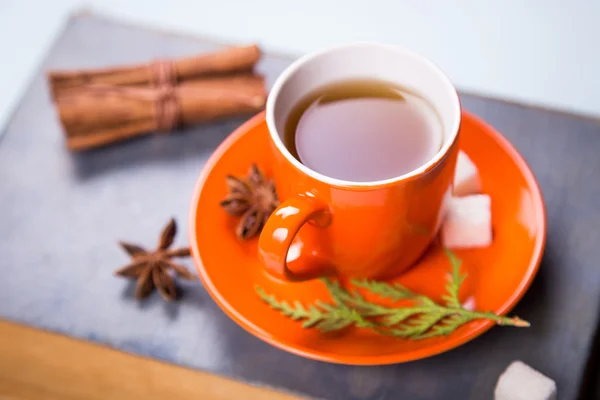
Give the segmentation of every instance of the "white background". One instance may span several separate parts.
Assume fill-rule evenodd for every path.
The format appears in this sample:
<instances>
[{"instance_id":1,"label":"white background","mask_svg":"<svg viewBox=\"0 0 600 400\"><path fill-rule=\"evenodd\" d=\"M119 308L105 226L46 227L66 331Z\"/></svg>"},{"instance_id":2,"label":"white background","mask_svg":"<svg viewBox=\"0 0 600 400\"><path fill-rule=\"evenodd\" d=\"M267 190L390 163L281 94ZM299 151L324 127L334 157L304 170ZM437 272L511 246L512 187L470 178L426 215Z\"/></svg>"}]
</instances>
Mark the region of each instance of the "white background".
<instances>
[{"instance_id":1,"label":"white background","mask_svg":"<svg viewBox=\"0 0 600 400\"><path fill-rule=\"evenodd\" d=\"M266 49L295 54L311 51L327 46L357 40L374 40L404 45L429 57L446 71L459 89L511 100L600 117L600 0L471 0L301 0L95 0L84 2L73 0L0 0L0 126L2 126L53 40L70 14L84 8L129 21L192 34L206 35L231 41L257 41Z\"/></svg>"}]
</instances>

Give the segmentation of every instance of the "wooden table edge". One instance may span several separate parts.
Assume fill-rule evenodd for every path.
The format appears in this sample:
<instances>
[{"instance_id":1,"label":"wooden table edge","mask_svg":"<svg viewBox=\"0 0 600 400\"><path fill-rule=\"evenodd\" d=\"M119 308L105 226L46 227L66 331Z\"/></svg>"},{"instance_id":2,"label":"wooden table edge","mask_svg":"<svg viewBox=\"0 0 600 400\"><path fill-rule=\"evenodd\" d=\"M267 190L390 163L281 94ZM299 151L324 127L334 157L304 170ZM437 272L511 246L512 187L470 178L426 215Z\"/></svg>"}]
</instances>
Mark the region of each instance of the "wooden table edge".
<instances>
[{"instance_id":1,"label":"wooden table edge","mask_svg":"<svg viewBox=\"0 0 600 400\"><path fill-rule=\"evenodd\" d=\"M263 400L290 400L300 398L266 388L253 386L227 378L126 353L96 344L0 319L0 399L122 399L153 398L222 400L226 399Z\"/></svg>"}]
</instances>

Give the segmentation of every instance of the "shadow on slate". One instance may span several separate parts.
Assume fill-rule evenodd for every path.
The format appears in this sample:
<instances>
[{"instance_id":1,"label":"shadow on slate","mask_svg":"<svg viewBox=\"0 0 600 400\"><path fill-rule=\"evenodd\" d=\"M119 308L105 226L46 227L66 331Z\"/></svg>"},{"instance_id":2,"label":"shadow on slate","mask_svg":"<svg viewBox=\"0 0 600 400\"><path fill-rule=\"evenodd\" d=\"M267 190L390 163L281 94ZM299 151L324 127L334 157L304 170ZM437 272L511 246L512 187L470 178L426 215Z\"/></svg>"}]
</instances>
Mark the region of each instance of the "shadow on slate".
<instances>
[{"instance_id":1,"label":"shadow on slate","mask_svg":"<svg viewBox=\"0 0 600 400\"><path fill-rule=\"evenodd\" d=\"M166 163L170 164L179 163L185 164L187 158L196 159L198 155L205 153L207 149L215 149L227 136L248 118L236 117L227 120L218 121L211 123L211 134L202 134L203 130L196 127L189 127L178 130L176 135L164 133L165 137L155 140L149 140L145 137L139 137L129 141L115 144L99 149L94 149L85 152L72 154L73 170L80 180L91 179L98 175L105 174L111 174L114 169L122 171L135 170L138 166L150 163Z\"/></svg>"},{"instance_id":2,"label":"shadow on slate","mask_svg":"<svg viewBox=\"0 0 600 400\"><path fill-rule=\"evenodd\" d=\"M491 123L521 151L539 179L546 202L549 225L547 248L538 278L513 313L533 322L530 329L495 328L474 341L445 354L412 363L377 367L356 367L328 364L304 359L276 349L251 336L226 317L197 282L186 286L182 302L167 306L156 296L141 305L133 300L129 282L113 277L113 270L129 261L115 243L121 239L153 247L161 229L172 215L179 221L178 245L186 244L187 214L193 186L209 154L244 118L220 121L171 134L159 134L82 154L70 154L65 148L59 123L51 104L43 74L46 68L91 67L142 61L161 56L181 56L215 49L219 45L128 26L91 15L81 15L71 18L9 122L0 142L0 272L4 286L0 294L0 317L102 343L119 349L313 397L333 399L489 399L498 376L512 360L520 359L557 381L561 399L575 399L581 394L584 371L590 355L600 307L600 233L600 156L600 124L575 117L464 95L463 106ZM267 55L260 65L270 84L292 59Z\"/></svg>"}]
</instances>

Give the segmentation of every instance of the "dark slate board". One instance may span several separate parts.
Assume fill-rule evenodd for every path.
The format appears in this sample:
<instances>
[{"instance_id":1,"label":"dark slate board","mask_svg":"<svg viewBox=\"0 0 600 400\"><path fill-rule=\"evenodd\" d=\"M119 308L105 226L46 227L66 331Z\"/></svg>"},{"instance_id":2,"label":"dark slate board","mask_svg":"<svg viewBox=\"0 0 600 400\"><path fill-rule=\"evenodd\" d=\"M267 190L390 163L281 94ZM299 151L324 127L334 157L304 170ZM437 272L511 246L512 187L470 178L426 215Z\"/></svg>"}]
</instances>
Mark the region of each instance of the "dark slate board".
<instances>
[{"instance_id":1,"label":"dark slate board","mask_svg":"<svg viewBox=\"0 0 600 400\"><path fill-rule=\"evenodd\" d=\"M180 223L181 233L186 231L188 206L195 181L209 153L244 119L235 118L185 130L172 135L157 135L83 154L70 154L64 147L62 135L42 73L47 68L86 67L144 61L159 56L181 56L215 49L219 45L128 26L89 15L78 15L69 21L9 122L0 140L0 278L0 317L109 345L127 351L313 397L336 399L489 399L499 374L512 360L521 359L557 381L561 399L575 399L579 395L598 322L600 303L600 183L600 124L589 120L466 95L461 97L465 108L484 118L510 139L530 163L541 184L547 205L549 228L547 248L538 278L514 312L533 323L529 330L495 329L459 349L425 360L400 365L376 367L350 367L307 360L273 348L243 331L223 314L199 284L186 285L183 301L167 306L156 296L142 306L131 300L132 286L112 276L114 269L128 260L114 243L121 238L152 245L163 224L173 214ZM271 82L292 59L267 55L259 66ZM595 381L592 364L588 365L588 383ZM185 234L178 235L178 245L186 242Z\"/></svg>"}]
</instances>

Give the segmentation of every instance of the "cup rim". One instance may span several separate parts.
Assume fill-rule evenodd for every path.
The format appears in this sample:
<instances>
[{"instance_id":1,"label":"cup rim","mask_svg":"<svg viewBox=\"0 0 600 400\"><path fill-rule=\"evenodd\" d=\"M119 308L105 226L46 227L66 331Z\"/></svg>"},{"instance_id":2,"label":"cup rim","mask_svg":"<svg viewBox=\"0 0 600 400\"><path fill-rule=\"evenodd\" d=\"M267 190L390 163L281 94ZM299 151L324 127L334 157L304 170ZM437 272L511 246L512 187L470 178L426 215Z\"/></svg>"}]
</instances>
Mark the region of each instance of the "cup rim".
<instances>
[{"instance_id":1,"label":"cup rim","mask_svg":"<svg viewBox=\"0 0 600 400\"><path fill-rule=\"evenodd\" d=\"M373 42L360 41L347 44L332 46L319 51L307 54L299 58L290 65L278 76L269 93L266 104L266 120L270 137L277 148L293 166L312 178L336 187L374 188L411 180L422 175L432 169L444 159L456 141L459 131L461 120L461 103L457 92L450 79L437 65L427 58L411 50L396 45ZM452 133L435 155L422 165L411 171L401 175L381 180L371 181L352 181L329 177L307 167L294 157L284 144L276 129L274 108L281 89L285 82L303 66L314 59L333 51L345 49L354 47L379 47L389 51L397 52L409 57L415 58L427 66L439 77L440 81L452 97L456 106L454 111L453 126L449 129Z\"/></svg>"}]
</instances>

